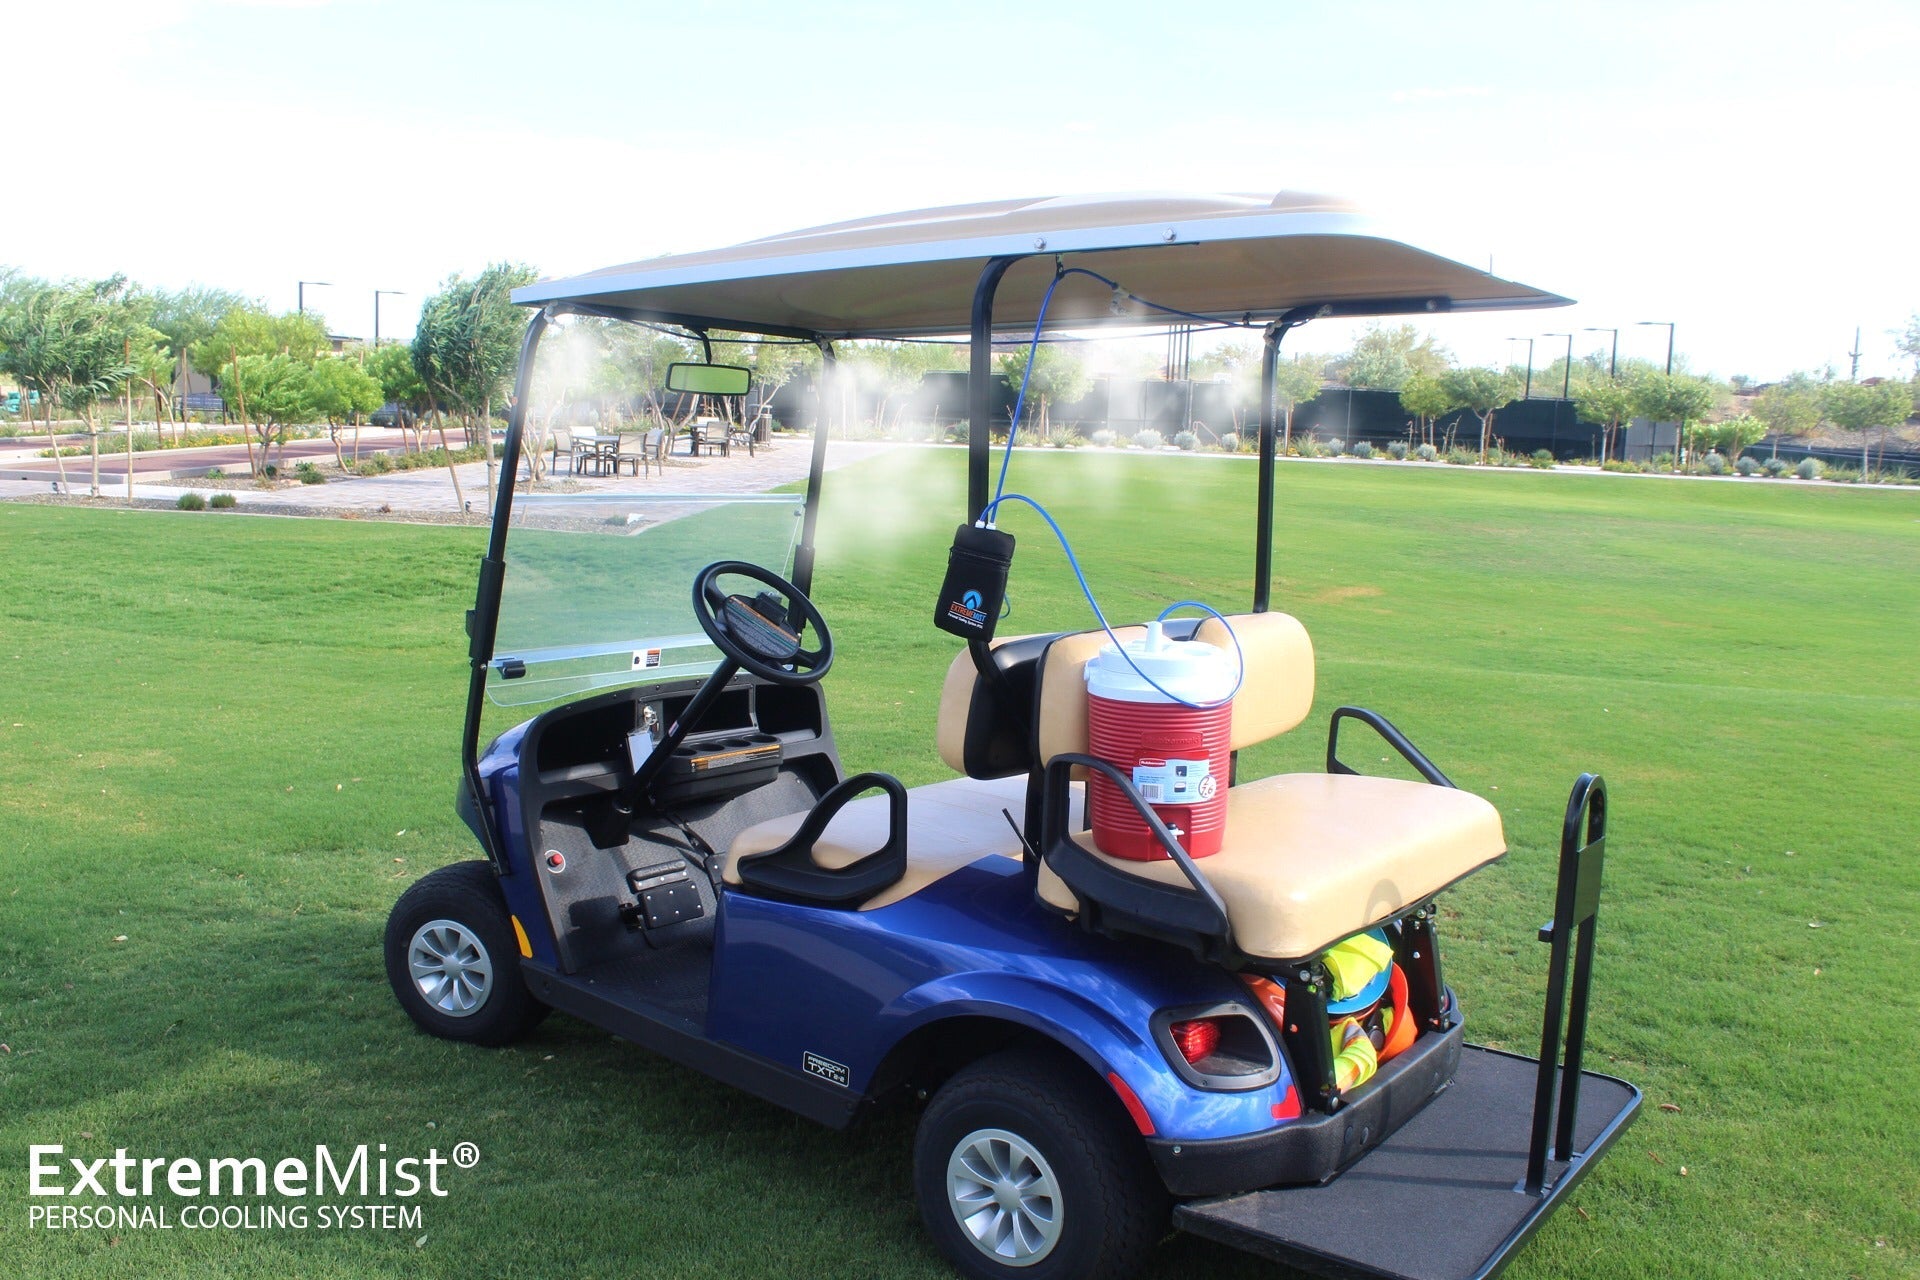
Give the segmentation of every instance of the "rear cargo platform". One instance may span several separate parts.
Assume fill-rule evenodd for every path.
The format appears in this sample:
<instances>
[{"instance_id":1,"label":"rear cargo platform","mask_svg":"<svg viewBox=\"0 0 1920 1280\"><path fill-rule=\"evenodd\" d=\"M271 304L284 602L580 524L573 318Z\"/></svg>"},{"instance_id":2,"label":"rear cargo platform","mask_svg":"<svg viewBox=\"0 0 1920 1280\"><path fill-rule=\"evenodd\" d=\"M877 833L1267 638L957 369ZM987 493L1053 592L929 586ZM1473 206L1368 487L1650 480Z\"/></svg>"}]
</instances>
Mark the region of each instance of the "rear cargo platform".
<instances>
[{"instance_id":1,"label":"rear cargo platform","mask_svg":"<svg viewBox=\"0 0 1920 1280\"><path fill-rule=\"evenodd\" d=\"M1581 1073L1571 1161L1548 1161L1545 1193L1525 1192L1537 1060L1467 1045L1454 1081L1413 1118L1327 1185L1272 1189L1190 1202L1176 1209L1176 1224L1184 1230L1324 1276L1432 1280L1480 1280L1497 1274L1635 1116L1642 1095L1625 1081L1591 1072Z\"/></svg>"}]
</instances>

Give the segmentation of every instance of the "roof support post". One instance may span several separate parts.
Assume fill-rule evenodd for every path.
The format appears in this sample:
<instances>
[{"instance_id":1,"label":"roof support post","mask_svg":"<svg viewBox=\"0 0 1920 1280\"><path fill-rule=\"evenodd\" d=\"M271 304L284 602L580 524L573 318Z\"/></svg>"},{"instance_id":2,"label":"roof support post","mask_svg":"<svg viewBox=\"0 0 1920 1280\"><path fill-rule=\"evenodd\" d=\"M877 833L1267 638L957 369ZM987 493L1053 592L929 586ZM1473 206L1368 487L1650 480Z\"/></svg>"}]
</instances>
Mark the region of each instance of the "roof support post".
<instances>
[{"instance_id":1,"label":"roof support post","mask_svg":"<svg viewBox=\"0 0 1920 1280\"><path fill-rule=\"evenodd\" d=\"M800 541L795 553L793 583L804 594L810 593L815 559L815 540L828 440L827 385L837 370L837 358L830 341L815 338L822 357L821 372L816 382L814 399L815 419Z\"/></svg>"},{"instance_id":2,"label":"roof support post","mask_svg":"<svg viewBox=\"0 0 1920 1280\"><path fill-rule=\"evenodd\" d=\"M989 499L988 486L992 421L992 316L995 294L1006 271L1019 258L1012 256L1000 256L988 260L979 278L972 302L970 336L970 369L968 387L968 495L967 521L979 520Z\"/></svg>"},{"instance_id":3,"label":"roof support post","mask_svg":"<svg viewBox=\"0 0 1920 1280\"><path fill-rule=\"evenodd\" d=\"M1258 484L1253 612L1267 612L1270 602L1273 520L1274 474L1276 463L1276 434L1275 409L1278 349L1284 329L1278 321L1267 326L1263 334L1258 413Z\"/></svg>"}]
</instances>

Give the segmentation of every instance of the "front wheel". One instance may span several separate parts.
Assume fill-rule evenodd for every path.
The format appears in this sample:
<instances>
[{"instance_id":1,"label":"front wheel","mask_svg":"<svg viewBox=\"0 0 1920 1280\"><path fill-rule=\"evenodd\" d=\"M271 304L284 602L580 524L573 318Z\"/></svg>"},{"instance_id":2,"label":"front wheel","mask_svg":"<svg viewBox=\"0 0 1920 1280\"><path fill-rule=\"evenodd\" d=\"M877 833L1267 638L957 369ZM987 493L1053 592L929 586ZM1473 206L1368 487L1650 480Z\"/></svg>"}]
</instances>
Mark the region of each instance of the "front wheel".
<instances>
[{"instance_id":1,"label":"front wheel","mask_svg":"<svg viewBox=\"0 0 1920 1280\"><path fill-rule=\"evenodd\" d=\"M473 860L440 868L409 887L392 909L385 932L385 962L390 983L402 1007L421 1029L444 1038L495 1046L508 1044L524 1035L550 1011L526 988L510 917L490 864Z\"/></svg>"},{"instance_id":2,"label":"front wheel","mask_svg":"<svg viewBox=\"0 0 1920 1280\"><path fill-rule=\"evenodd\" d=\"M914 1149L915 1192L923 1221L939 1248L962 1274L982 1280L1067 1280L1125 1276L1136 1270L1165 1228L1169 1200L1140 1143L1084 1066L1056 1054L1018 1049L987 1056L958 1073L938 1092L921 1119Z\"/></svg>"}]
</instances>

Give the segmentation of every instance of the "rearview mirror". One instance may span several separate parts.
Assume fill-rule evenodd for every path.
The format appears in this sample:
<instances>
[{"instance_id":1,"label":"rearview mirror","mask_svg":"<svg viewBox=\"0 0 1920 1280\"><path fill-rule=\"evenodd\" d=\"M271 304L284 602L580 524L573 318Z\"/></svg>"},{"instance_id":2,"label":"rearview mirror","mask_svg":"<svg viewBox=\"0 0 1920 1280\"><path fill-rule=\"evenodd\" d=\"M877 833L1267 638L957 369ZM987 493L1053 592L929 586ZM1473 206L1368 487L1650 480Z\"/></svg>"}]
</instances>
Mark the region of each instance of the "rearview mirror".
<instances>
[{"instance_id":1,"label":"rearview mirror","mask_svg":"<svg viewBox=\"0 0 1920 1280\"><path fill-rule=\"evenodd\" d=\"M675 362L668 365L666 385L669 391L708 395L745 396L749 388L751 373L746 367L686 362Z\"/></svg>"}]
</instances>

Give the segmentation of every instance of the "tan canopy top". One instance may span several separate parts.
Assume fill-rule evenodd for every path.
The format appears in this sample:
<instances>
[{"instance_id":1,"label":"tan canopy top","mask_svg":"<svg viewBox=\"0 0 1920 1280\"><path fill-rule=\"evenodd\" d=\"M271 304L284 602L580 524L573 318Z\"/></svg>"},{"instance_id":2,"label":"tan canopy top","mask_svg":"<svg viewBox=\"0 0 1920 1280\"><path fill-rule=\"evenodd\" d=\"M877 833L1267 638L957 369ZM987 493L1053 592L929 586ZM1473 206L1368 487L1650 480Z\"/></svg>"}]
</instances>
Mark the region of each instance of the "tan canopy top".
<instances>
[{"instance_id":1,"label":"tan canopy top","mask_svg":"<svg viewBox=\"0 0 1920 1280\"><path fill-rule=\"evenodd\" d=\"M999 287L992 317L996 328L1030 328L1057 263L1097 271L1137 297L1221 321L1270 319L1299 306L1322 305L1341 315L1559 306L1570 299L1500 278L1392 239L1345 200L1283 191L1275 196L1140 194L1009 200L897 213L801 230L714 250L655 258L528 286L513 293L518 303L578 302L707 327L839 337L896 337L962 334L968 330L974 293L984 266L995 257L1018 256ZM1063 280L1048 313L1052 324L1083 327L1095 323L1166 324L1169 317L1123 302L1116 317L1114 291L1082 275Z\"/></svg>"}]
</instances>

